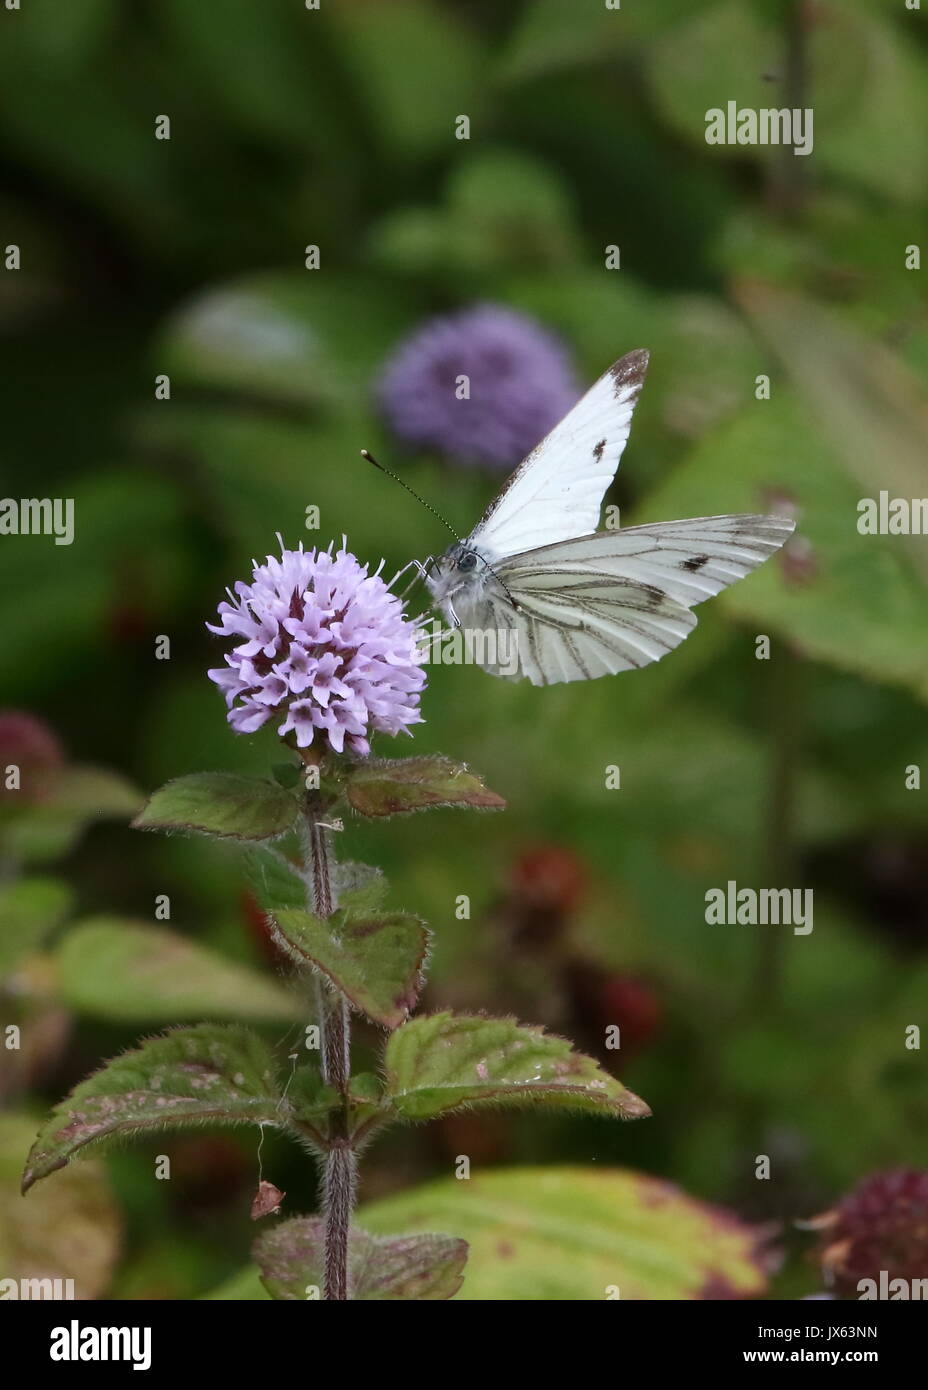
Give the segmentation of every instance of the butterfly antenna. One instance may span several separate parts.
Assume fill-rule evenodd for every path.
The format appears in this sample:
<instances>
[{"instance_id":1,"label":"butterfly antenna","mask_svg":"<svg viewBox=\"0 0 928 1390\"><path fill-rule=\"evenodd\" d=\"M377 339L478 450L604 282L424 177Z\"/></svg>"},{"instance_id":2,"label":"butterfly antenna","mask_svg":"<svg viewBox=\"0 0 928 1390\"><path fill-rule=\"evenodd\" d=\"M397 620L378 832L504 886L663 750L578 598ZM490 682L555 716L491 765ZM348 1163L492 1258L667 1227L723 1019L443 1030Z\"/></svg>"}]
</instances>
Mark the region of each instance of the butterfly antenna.
<instances>
[{"instance_id":1,"label":"butterfly antenna","mask_svg":"<svg viewBox=\"0 0 928 1390\"><path fill-rule=\"evenodd\" d=\"M454 529L431 504L421 497L414 489L395 473L383 465L366 449L361 449L361 456L402 487L432 514L457 540L461 540Z\"/></svg>"},{"instance_id":2,"label":"butterfly antenna","mask_svg":"<svg viewBox=\"0 0 928 1390\"><path fill-rule=\"evenodd\" d=\"M365 448L360 451L362 457L402 487L422 505L460 542L460 539L454 529L431 504L421 497L415 490L393 471L383 465ZM522 612L520 606L513 597L508 588L490 564L481 556L477 557L494 576L516 612Z\"/></svg>"}]
</instances>

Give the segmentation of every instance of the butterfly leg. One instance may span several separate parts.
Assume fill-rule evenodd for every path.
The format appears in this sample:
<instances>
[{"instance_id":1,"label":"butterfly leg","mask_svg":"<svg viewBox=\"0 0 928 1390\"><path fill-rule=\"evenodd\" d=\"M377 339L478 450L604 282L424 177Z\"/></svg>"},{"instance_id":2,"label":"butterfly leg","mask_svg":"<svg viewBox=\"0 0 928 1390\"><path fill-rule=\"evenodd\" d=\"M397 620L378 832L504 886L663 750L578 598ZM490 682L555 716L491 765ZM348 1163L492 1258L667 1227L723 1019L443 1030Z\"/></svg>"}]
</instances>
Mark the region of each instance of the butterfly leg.
<instances>
[{"instance_id":1,"label":"butterfly leg","mask_svg":"<svg viewBox=\"0 0 928 1390\"><path fill-rule=\"evenodd\" d=\"M450 599L446 601L447 612L451 619L453 625L456 629L460 629L462 626L461 620L458 616Z\"/></svg>"},{"instance_id":2,"label":"butterfly leg","mask_svg":"<svg viewBox=\"0 0 928 1390\"><path fill-rule=\"evenodd\" d=\"M416 571L415 576L398 596L403 599L416 582L427 580L428 574L427 566L433 562L433 557L429 556L424 565L417 560L412 560L395 574L387 586L391 590L394 584L412 568Z\"/></svg>"}]
</instances>

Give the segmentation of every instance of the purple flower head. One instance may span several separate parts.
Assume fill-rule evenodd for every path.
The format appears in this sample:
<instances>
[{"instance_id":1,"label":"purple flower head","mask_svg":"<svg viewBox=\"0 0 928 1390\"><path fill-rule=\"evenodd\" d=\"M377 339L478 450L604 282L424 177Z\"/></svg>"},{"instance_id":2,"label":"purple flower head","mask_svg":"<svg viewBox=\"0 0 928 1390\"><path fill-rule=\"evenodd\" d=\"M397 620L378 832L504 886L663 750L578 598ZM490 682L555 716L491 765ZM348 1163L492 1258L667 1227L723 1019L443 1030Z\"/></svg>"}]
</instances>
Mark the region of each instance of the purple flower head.
<instances>
[{"instance_id":1,"label":"purple flower head","mask_svg":"<svg viewBox=\"0 0 928 1390\"><path fill-rule=\"evenodd\" d=\"M487 304L431 320L399 346L382 371L375 390L380 408L397 438L413 448L438 451L460 464L478 463L500 468L512 467L534 447L578 399L580 393L565 350L556 339L533 320L507 308ZM458 385L462 376L470 383L466 399Z\"/></svg>"},{"instance_id":2,"label":"purple flower head","mask_svg":"<svg viewBox=\"0 0 928 1390\"><path fill-rule=\"evenodd\" d=\"M421 721L417 703L426 680L417 643L417 628L377 572L371 575L345 548L345 542L333 557L331 545L327 551L281 550L281 555L255 565L251 583L238 582L219 606L220 626L206 624L211 632L237 640L223 667L207 673L225 694L229 723L238 733L252 733L274 717L279 718L278 734L294 733L297 746L304 749L319 739L339 753L346 749L363 756L371 751L368 740L372 730L396 734Z\"/></svg>"}]
</instances>

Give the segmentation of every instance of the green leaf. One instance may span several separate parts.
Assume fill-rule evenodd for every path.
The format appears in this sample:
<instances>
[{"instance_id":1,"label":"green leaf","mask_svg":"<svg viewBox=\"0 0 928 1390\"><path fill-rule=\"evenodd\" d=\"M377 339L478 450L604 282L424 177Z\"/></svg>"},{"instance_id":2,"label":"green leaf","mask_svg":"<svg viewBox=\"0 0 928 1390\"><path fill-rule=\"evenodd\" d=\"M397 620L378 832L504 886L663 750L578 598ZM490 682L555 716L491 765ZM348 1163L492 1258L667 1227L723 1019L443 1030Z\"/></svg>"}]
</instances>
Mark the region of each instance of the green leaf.
<instances>
[{"instance_id":1,"label":"green leaf","mask_svg":"<svg viewBox=\"0 0 928 1390\"><path fill-rule=\"evenodd\" d=\"M455 118L463 112L474 114L479 105L479 83L486 71L475 27L464 23L450 10L424 0L392 0L387 7L378 0L352 0L352 4L331 6L329 16L339 61L354 79L354 101L367 115L370 136L383 155L415 159L445 149L445 142L453 137Z\"/></svg>"},{"instance_id":2,"label":"green leaf","mask_svg":"<svg viewBox=\"0 0 928 1390\"><path fill-rule=\"evenodd\" d=\"M923 384L893 349L851 327L809 299L753 280L740 286L739 299L780 361L853 479L874 499L884 488L893 497L916 498L928 494L928 471L924 443L928 427L928 398ZM928 580L928 550L921 535L901 540L910 558Z\"/></svg>"},{"instance_id":3,"label":"green leaf","mask_svg":"<svg viewBox=\"0 0 928 1390\"><path fill-rule=\"evenodd\" d=\"M29 877L0 887L0 978L12 971L21 960L40 945L65 917L71 905L72 893L67 885L53 878Z\"/></svg>"},{"instance_id":4,"label":"green leaf","mask_svg":"<svg viewBox=\"0 0 928 1390\"><path fill-rule=\"evenodd\" d=\"M620 1300L676 1300L759 1297L767 1285L756 1231L738 1221L732 1213L695 1200L669 1183L625 1169L594 1170L589 1167L523 1168L478 1171L466 1182L444 1178L363 1208L359 1216L372 1231L444 1229L459 1231L471 1246L461 1299L472 1301L606 1300L619 1294Z\"/></svg>"},{"instance_id":5,"label":"green leaf","mask_svg":"<svg viewBox=\"0 0 928 1390\"><path fill-rule=\"evenodd\" d=\"M505 806L505 800L486 788L482 780L463 765L439 755L391 761L366 761L353 768L346 779L345 791L349 804L358 812L369 817L384 816L439 806L467 806L498 809Z\"/></svg>"},{"instance_id":6,"label":"green leaf","mask_svg":"<svg viewBox=\"0 0 928 1390\"><path fill-rule=\"evenodd\" d=\"M448 1300L461 1286L467 1255L467 1242L453 1237L440 1235L374 1237L353 1227L349 1245L349 1297L353 1300ZM313 1290L318 1298L323 1288L324 1252L324 1221L319 1218L298 1218L284 1222L262 1234L252 1248L264 1284L274 1299L304 1301Z\"/></svg>"},{"instance_id":7,"label":"green leaf","mask_svg":"<svg viewBox=\"0 0 928 1390\"><path fill-rule=\"evenodd\" d=\"M85 1300L104 1297L120 1250L122 1223L119 1208L110 1190L104 1164L91 1160L62 1174L58 1181L35 1192L27 1203L18 1194L23 1157L34 1134L34 1119L24 1115L7 1113L0 1116L0 1270L3 1278L38 1280L74 1279L74 1298ZM29 1289L33 1298L52 1297L51 1293L34 1285Z\"/></svg>"},{"instance_id":8,"label":"green leaf","mask_svg":"<svg viewBox=\"0 0 928 1390\"><path fill-rule=\"evenodd\" d=\"M195 1020L200 1019L290 1021L301 1016L299 1004L286 990L249 967L233 961L162 926L152 926L116 918L100 917L77 924L59 944L55 959L61 998L75 1010L113 1021L141 1023Z\"/></svg>"},{"instance_id":9,"label":"green leaf","mask_svg":"<svg viewBox=\"0 0 928 1390\"><path fill-rule=\"evenodd\" d=\"M251 847L245 851L244 858L246 876L249 886L259 907L269 912L279 908L304 907L307 897L307 886L297 866L278 851L269 846Z\"/></svg>"},{"instance_id":10,"label":"green leaf","mask_svg":"<svg viewBox=\"0 0 928 1390\"><path fill-rule=\"evenodd\" d=\"M765 511L786 499L797 515L797 533L779 555L713 601L714 611L741 619L748 628L742 639L747 644L759 633L791 639L802 653L874 680L906 686L924 698L928 695L928 631L924 586L910 565L906 537L858 534L859 487L848 477L844 462L785 383L777 383L770 400L747 404L736 416L708 434L656 491L635 508L635 522L663 517Z\"/></svg>"},{"instance_id":11,"label":"green leaf","mask_svg":"<svg viewBox=\"0 0 928 1390\"><path fill-rule=\"evenodd\" d=\"M520 1026L514 1020L455 1015L445 1012L414 1020L392 1034L386 1050L387 1095L400 1115L410 1119L424 1119L456 1109L479 1104L521 1105L534 1102L630 1119L650 1115L649 1107L590 1058L573 1050L569 1042L535 1027Z\"/></svg>"},{"instance_id":12,"label":"green leaf","mask_svg":"<svg viewBox=\"0 0 928 1390\"><path fill-rule=\"evenodd\" d=\"M379 906L385 897L388 885L382 871L375 867L350 861L335 864L332 870L335 898L341 909L356 912L366 912Z\"/></svg>"},{"instance_id":13,"label":"green leaf","mask_svg":"<svg viewBox=\"0 0 928 1390\"><path fill-rule=\"evenodd\" d=\"M134 828L146 830L180 830L242 840L261 841L280 837L292 827L299 812L299 803L294 793L272 782L223 773L199 773L179 778L166 784L152 795L132 824Z\"/></svg>"},{"instance_id":14,"label":"green leaf","mask_svg":"<svg viewBox=\"0 0 928 1390\"><path fill-rule=\"evenodd\" d=\"M384 1027L395 1028L402 1023L418 998L429 934L419 918L406 913L357 913L338 911L326 922L303 910L288 909L274 913L275 940L299 964L314 966L323 972L356 1008Z\"/></svg>"},{"instance_id":15,"label":"green leaf","mask_svg":"<svg viewBox=\"0 0 928 1390\"><path fill-rule=\"evenodd\" d=\"M204 1024L170 1031L114 1059L81 1083L53 1111L33 1145L23 1177L23 1192L39 1179L63 1167L82 1149L99 1141L187 1124L218 1123L281 1124L281 1097L275 1077L273 1057L263 1041L244 1028Z\"/></svg>"}]
</instances>

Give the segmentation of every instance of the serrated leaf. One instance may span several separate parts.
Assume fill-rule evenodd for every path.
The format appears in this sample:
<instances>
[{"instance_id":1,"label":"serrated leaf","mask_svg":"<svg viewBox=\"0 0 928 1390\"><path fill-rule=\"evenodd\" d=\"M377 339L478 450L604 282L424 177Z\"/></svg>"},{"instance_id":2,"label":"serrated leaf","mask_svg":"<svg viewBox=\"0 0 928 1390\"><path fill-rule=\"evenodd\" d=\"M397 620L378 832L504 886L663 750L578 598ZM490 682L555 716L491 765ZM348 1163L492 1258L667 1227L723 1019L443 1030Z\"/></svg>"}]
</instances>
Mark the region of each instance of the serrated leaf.
<instances>
[{"instance_id":1,"label":"serrated leaf","mask_svg":"<svg viewBox=\"0 0 928 1390\"><path fill-rule=\"evenodd\" d=\"M467 1242L450 1236L434 1235L375 1237L353 1227L349 1244L349 1298L360 1301L387 1300L448 1300L461 1286L467 1255ZM283 1223L262 1234L252 1248L264 1285L276 1300L305 1301L310 1290L323 1288L325 1222L319 1218L298 1218Z\"/></svg>"},{"instance_id":2,"label":"serrated leaf","mask_svg":"<svg viewBox=\"0 0 928 1390\"><path fill-rule=\"evenodd\" d=\"M455 1015L445 1012L413 1020L391 1035L386 1051L387 1097L403 1117L422 1120L454 1109L481 1104L521 1105L533 1102L632 1119L650 1115L649 1107L589 1057L574 1050L569 1042L535 1027L519 1025L514 1020Z\"/></svg>"},{"instance_id":3,"label":"serrated leaf","mask_svg":"<svg viewBox=\"0 0 928 1390\"><path fill-rule=\"evenodd\" d=\"M299 812L299 803L293 792L273 782L224 773L199 773L179 778L166 784L152 795L132 824L134 828L146 830L179 830L241 840L258 841L279 838L293 826Z\"/></svg>"},{"instance_id":4,"label":"serrated leaf","mask_svg":"<svg viewBox=\"0 0 928 1390\"><path fill-rule=\"evenodd\" d=\"M153 926L103 916L77 924L58 945L55 961L61 998L74 1009L110 1020L140 1023L185 1021L198 1019L290 1021L301 1016L298 1002L284 989L255 970L227 958L164 927Z\"/></svg>"},{"instance_id":5,"label":"serrated leaf","mask_svg":"<svg viewBox=\"0 0 928 1390\"><path fill-rule=\"evenodd\" d=\"M505 800L486 788L482 780L463 765L439 756L389 761L367 761L354 767L346 779L345 792L349 804L361 814L372 817L383 816L441 806L467 806L498 809L505 806Z\"/></svg>"},{"instance_id":6,"label":"serrated leaf","mask_svg":"<svg viewBox=\"0 0 928 1390\"><path fill-rule=\"evenodd\" d=\"M449 1229L462 1233L471 1247L460 1299L471 1301L606 1300L616 1288L622 1300L681 1300L759 1297L767 1285L758 1232L741 1222L729 1211L697 1201L668 1182L624 1169L593 1170L581 1166L549 1168L524 1167L475 1172L467 1182L444 1178L361 1208L360 1219L373 1231Z\"/></svg>"},{"instance_id":7,"label":"serrated leaf","mask_svg":"<svg viewBox=\"0 0 928 1390\"><path fill-rule=\"evenodd\" d=\"M66 884L56 879L36 876L24 878L6 885L0 888L0 978L12 971L19 961L40 945L45 938L66 916L72 900L71 890Z\"/></svg>"},{"instance_id":8,"label":"serrated leaf","mask_svg":"<svg viewBox=\"0 0 928 1390\"><path fill-rule=\"evenodd\" d=\"M280 1125L280 1097L272 1055L262 1040L244 1028L204 1024L173 1030L115 1058L81 1083L53 1111L31 1148L23 1178L23 1190L61 1167L88 1145L104 1140L176 1126L212 1122L223 1124L246 1123Z\"/></svg>"},{"instance_id":9,"label":"serrated leaf","mask_svg":"<svg viewBox=\"0 0 928 1390\"><path fill-rule=\"evenodd\" d=\"M337 912L326 922L303 910L288 909L274 913L275 941L299 964L316 966L363 1013L386 1028L397 1028L414 1005L421 985L421 971L427 950L428 932L418 917L399 912L357 913Z\"/></svg>"}]
</instances>

